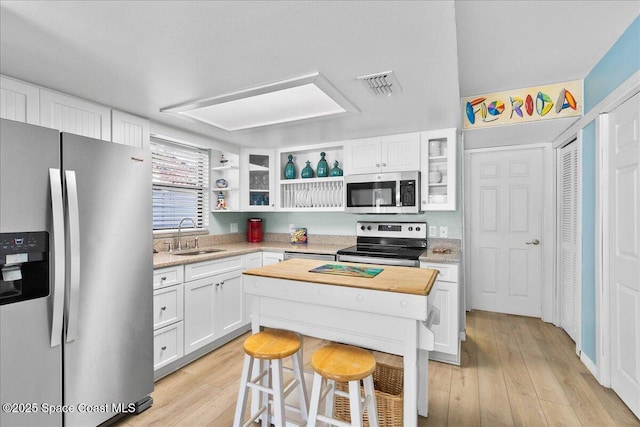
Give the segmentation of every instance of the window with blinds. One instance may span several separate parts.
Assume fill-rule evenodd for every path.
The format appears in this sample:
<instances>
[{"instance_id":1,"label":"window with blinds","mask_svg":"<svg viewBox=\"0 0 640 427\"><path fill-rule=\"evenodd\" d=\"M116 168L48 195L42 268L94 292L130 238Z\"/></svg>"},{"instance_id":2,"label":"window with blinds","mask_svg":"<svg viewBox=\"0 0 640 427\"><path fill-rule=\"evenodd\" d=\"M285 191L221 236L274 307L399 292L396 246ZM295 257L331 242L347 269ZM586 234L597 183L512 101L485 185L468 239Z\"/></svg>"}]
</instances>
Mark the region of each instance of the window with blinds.
<instances>
[{"instance_id":1,"label":"window with blinds","mask_svg":"<svg viewBox=\"0 0 640 427\"><path fill-rule=\"evenodd\" d=\"M156 138L151 138L152 161L153 207L153 230L164 230L177 229L181 220L185 218L193 219L197 229L207 229L209 221L209 151ZM182 227L190 228L193 224L186 220Z\"/></svg>"}]
</instances>

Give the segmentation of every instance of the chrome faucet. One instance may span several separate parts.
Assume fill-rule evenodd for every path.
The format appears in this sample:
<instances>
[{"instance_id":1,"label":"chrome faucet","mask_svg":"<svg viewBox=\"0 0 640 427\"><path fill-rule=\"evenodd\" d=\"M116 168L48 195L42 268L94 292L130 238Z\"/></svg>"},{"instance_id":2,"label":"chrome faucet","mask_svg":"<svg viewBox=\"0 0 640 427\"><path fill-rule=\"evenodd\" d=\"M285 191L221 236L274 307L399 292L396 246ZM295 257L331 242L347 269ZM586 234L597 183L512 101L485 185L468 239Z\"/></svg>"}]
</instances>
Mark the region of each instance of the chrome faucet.
<instances>
[{"instance_id":1,"label":"chrome faucet","mask_svg":"<svg viewBox=\"0 0 640 427\"><path fill-rule=\"evenodd\" d=\"M192 222L193 226L193 228L197 228L196 227L195 221L191 218L185 217L180 221L178 229L178 250L182 250L181 235L182 226L184 222L184 221L188 220Z\"/></svg>"}]
</instances>

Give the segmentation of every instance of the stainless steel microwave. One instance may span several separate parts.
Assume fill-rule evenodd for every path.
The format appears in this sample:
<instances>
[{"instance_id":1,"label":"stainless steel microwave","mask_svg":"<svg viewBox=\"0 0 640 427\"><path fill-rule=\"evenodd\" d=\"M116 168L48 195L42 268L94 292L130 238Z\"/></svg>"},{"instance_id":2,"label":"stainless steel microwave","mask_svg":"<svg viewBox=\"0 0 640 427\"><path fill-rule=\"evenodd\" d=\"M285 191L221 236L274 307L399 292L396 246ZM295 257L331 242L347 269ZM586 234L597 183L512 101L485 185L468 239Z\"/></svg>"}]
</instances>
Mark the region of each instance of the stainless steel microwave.
<instances>
[{"instance_id":1,"label":"stainless steel microwave","mask_svg":"<svg viewBox=\"0 0 640 427\"><path fill-rule=\"evenodd\" d=\"M370 214L398 214L419 213L420 185L420 171L405 172L372 174L350 175L345 177L346 192L345 209L347 213Z\"/></svg>"}]
</instances>

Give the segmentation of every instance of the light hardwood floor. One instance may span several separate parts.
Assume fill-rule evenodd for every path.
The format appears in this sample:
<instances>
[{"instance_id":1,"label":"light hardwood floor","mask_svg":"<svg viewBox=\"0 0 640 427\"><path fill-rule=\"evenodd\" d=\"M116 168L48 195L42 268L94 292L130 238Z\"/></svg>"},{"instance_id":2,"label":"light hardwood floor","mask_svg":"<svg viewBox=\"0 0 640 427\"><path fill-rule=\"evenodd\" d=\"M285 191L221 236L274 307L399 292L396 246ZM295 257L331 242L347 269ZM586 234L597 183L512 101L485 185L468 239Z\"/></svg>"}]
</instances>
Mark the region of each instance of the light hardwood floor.
<instances>
[{"instance_id":1,"label":"light hardwood floor","mask_svg":"<svg viewBox=\"0 0 640 427\"><path fill-rule=\"evenodd\" d=\"M467 316L467 339L462 345L461 367L434 362L429 364L429 418L419 418L419 427L444 426L640 426L640 422L612 391L601 387L575 355L575 345L565 332L538 319L473 310ZM155 405L141 415L127 417L117 423L118 427L157 426L230 426L232 422L242 365L242 344L246 334L156 383L153 395ZM306 367L314 350L326 342L305 336L304 355ZM381 362L401 367L402 361L398 356L376 353L376 358Z\"/></svg>"}]
</instances>

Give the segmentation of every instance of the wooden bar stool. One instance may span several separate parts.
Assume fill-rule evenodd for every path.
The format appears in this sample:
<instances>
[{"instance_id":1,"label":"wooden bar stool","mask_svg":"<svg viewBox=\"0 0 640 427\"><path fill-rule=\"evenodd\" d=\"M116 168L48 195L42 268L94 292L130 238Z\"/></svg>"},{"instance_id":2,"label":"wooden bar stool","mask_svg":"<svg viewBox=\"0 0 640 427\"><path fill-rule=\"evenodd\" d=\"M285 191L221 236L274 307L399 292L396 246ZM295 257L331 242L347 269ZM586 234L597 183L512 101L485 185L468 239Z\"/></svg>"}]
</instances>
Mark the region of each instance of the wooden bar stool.
<instances>
[{"instance_id":1,"label":"wooden bar stool","mask_svg":"<svg viewBox=\"0 0 640 427\"><path fill-rule=\"evenodd\" d=\"M311 364L315 372L309 411L309 419L308 426L315 427L318 421L337 426L354 426L363 427L363 407L368 411L369 423L371 427L379 427L373 380L372 375L376 366L376 362L373 356L369 351L356 347L342 344L332 343L316 351L312 356ZM350 405L351 424L333 418L334 398L335 394L348 398ZM348 382L349 394L335 388L335 381L342 382ZM325 398L325 411L323 415L318 413L320 402ZM361 398L360 389L360 380L364 382L365 395ZM323 379L327 381L326 390L322 393Z\"/></svg>"},{"instance_id":2,"label":"wooden bar stool","mask_svg":"<svg viewBox=\"0 0 640 427\"><path fill-rule=\"evenodd\" d=\"M304 426L308 418L308 400L304 380L302 354L301 350L302 344L301 338L294 332L275 329L269 329L250 336L244 342L245 357L233 426L237 427L250 425L261 416L262 426L267 427L272 423L277 427L284 427L286 423L285 412L285 407L300 413ZM244 421L249 388L257 392L253 396L259 398L259 410ZM285 399L294 388L298 389L299 408L285 404ZM283 370L293 371L293 378L287 385L283 385ZM283 359L290 356L292 359L293 369L284 368L282 364ZM259 373L253 377L253 370L259 366ZM271 408L273 408L273 419L271 419Z\"/></svg>"}]
</instances>

